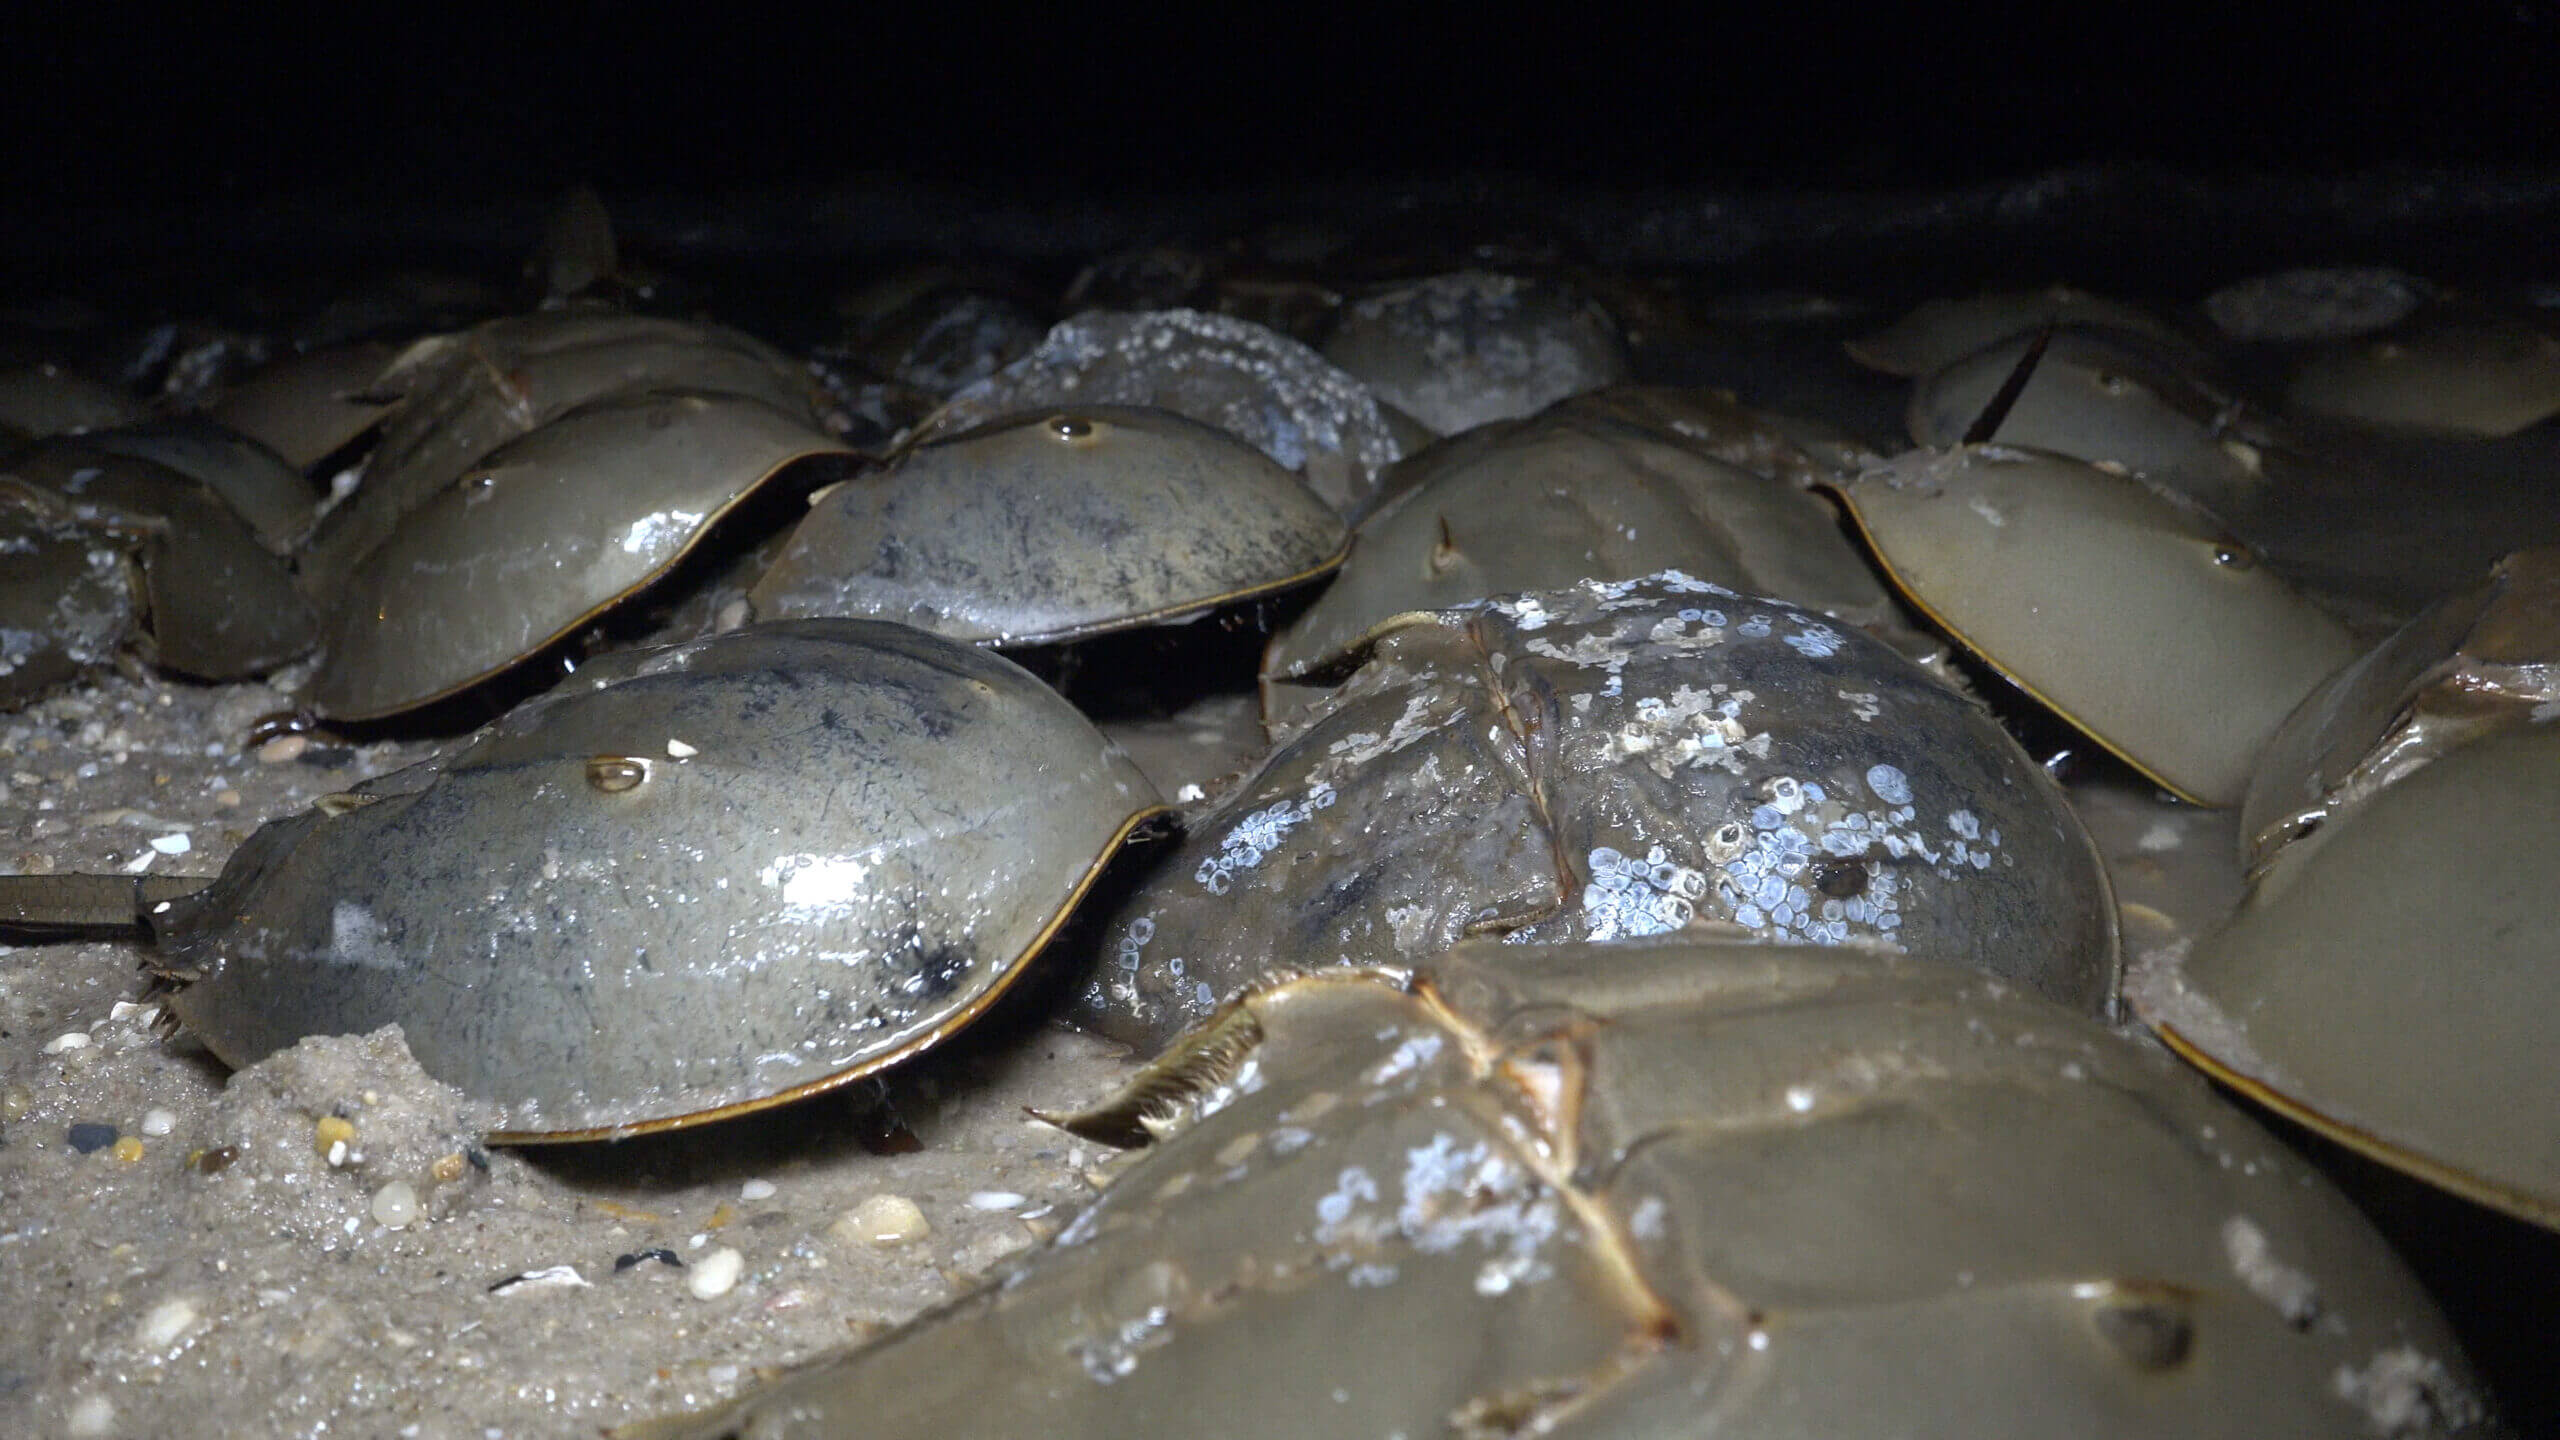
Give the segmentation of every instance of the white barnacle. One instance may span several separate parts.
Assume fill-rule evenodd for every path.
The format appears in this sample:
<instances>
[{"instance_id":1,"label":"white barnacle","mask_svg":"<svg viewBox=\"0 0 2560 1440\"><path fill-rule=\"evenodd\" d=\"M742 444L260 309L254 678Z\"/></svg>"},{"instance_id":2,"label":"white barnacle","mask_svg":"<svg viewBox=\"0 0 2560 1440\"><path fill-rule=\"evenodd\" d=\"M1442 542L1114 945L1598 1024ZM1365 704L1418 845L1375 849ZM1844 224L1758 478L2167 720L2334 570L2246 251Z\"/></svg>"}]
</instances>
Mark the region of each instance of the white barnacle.
<instances>
[{"instance_id":1,"label":"white barnacle","mask_svg":"<svg viewBox=\"0 0 2560 1440\"><path fill-rule=\"evenodd\" d=\"M1869 767L1865 779L1870 790L1888 805L1900 806L1910 803L1911 793L1907 776L1895 766L1880 763Z\"/></svg>"},{"instance_id":2,"label":"white barnacle","mask_svg":"<svg viewBox=\"0 0 2560 1440\"><path fill-rule=\"evenodd\" d=\"M1843 641L1839 633L1826 626L1813 624L1785 638L1785 643L1808 658L1823 659L1837 655Z\"/></svg>"}]
</instances>

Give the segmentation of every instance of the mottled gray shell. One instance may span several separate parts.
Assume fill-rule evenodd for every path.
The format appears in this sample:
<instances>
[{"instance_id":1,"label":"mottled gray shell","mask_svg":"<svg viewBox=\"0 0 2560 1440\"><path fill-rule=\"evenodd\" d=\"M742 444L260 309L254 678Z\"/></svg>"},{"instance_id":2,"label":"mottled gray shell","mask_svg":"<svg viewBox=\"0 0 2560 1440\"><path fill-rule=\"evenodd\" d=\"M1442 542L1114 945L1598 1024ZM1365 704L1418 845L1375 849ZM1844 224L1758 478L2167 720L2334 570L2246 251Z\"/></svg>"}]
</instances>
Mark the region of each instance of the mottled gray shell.
<instances>
[{"instance_id":1,"label":"mottled gray shell","mask_svg":"<svg viewBox=\"0 0 2560 1440\"><path fill-rule=\"evenodd\" d=\"M487 678L580 628L591 618L666 573L731 508L786 465L814 456L851 453L808 422L734 393L659 392L611 397L570 413L499 449L414 512L348 576L308 698L318 712L341 720L371 719L431 703Z\"/></svg>"},{"instance_id":2,"label":"mottled gray shell","mask_svg":"<svg viewBox=\"0 0 2560 1440\"><path fill-rule=\"evenodd\" d=\"M2181 366L2175 353L2137 333L2074 327L2053 332L2035 369L1996 430L1998 441L2119 468L2198 502L2224 518L2242 516L2265 488L2263 447L2250 441L2258 422L2242 430L2237 400ZM1933 372L1916 385L1906 416L1910 437L1920 446L1945 449L1962 440L2015 369L2030 339L2005 340Z\"/></svg>"},{"instance_id":3,"label":"mottled gray shell","mask_svg":"<svg viewBox=\"0 0 2560 1440\"><path fill-rule=\"evenodd\" d=\"M1220 1000L1285 970L1321 965L1414 963L1473 933L1528 940L1619 939L1716 924L1776 939L1869 940L1966 960L2090 1012L2111 1006L2118 972L2112 904L2094 849L2049 779L1981 710L1894 652L1813 612L1665 573L1406 617L1381 635L1364 666L1237 792L1190 824L1186 843L1135 891L1105 931L1094 977L1073 1010L1077 1022L1149 1049L1208 1014Z\"/></svg>"},{"instance_id":4,"label":"mottled gray shell","mask_svg":"<svg viewBox=\"0 0 2560 1440\"><path fill-rule=\"evenodd\" d=\"M1936 299L1923 302L1886 329L1846 342L1847 354L1860 363L1890 374L1915 377L1930 374L1969 355L2034 330L2047 322L2101 326L2145 334L2165 343L2189 344L2173 327L2138 305L2057 284L2038 290L1988 292L1958 299Z\"/></svg>"},{"instance_id":5,"label":"mottled gray shell","mask_svg":"<svg viewBox=\"0 0 2560 1440\"><path fill-rule=\"evenodd\" d=\"M0 478L59 498L58 514L95 531L114 532L140 556L142 608L148 619L135 641L145 659L180 673L210 679L236 679L263 673L308 652L317 641L318 623L281 558L264 547L251 527L209 486L166 465L85 446L85 437L57 437L0 463Z\"/></svg>"},{"instance_id":6,"label":"mottled gray shell","mask_svg":"<svg viewBox=\"0 0 2560 1440\"><path fill-rule=\"evenodd\" d=\"M2550 898L2560 867L2560 726L2545 722L2479 739L2430 762L2274 853L2229 924L2199 940L2181 965L2145 975L2136 999L2143 1014L2180 1053L2254 1098L2355 1148L2474 1199L2560 1229L2560 1054L2551 1045L2551 1017L2560 1011L2560 966L2554 966Z\"/></svg>"},{"instance_id":7,"label":"mottled gray shell","mask_svg":"<svg viewBox=\"0 0 2560 1440\"><path fill-rule=\"evenodd\" d=\"M1102 404L1155 406L1228 431L1260 449L1338 509L1349 511L1403 452L1368 388L1301 343L1249 321L1185 308L1141 313L1089 312L1055 326L1038 347L998 373L959 391L925 427L922 438L934 439L1028 412Z\"/></svg>"},{"instance_id":8,"label":"mottled gray shell","mask_svg":"<svg viewBox=\"0 0 2560 1440\"><path fill-rule=\"evenodd\" d=\"M2383 266L2346 266L2293 269L2249 278L2217 289L2203 300L2202 309L2219 330L2236 340L2280 343L2347 338L2384 329L2404 319L2433 294L2433 286L2421 278Z\"/></svg>"},{"instance_id":9,"label":"mottled gray shell","mask_svg":"<svg viewBox=\"0 0 2560 1440\"><path fill-rule=\"evenodd\" d=\"M135 603L129 565L135 542L76 525L47 496L0 482L0 711L20 706L114 657L133 627Z\"/></svg>"},{"instance_id":10,"label":"mottled gray shell","mask_svg":"<svg viewBox=\"0 0 2560 1440\"><path fill-rule=\"evenodd\" d=\"M2291 714L2265 748L2248 787L2241 814L2242 860L2254 869L2282 844L2310 827L2339 820L2372 795L2448 751L2481 737L2560 713L2560 546L2508 555L2484 583L2444 599L2322 684Z\"/></svg>"},{"instance_id":11,"label":"mottled gray shell","mask_svg":"<svg viewBox=\"0 0 2560 1440\"><path fill-rule=\"evenodd\" d=\"M2495 436L2511 435L2560 412L2560 336L2530 321L2512 316L2458 312L2424 312L2389 332L2343 342L2314 355L2294 377L2285 394L2288 408L2377 426Z\"/></svg>"},{"instance_id":12,"label":"mottled gray shell","mask_svg":"<svg viewBox=\"0 0 2560 1440\"><path fill-rule=\"evenodd\" d=\"M1367 384L1377 396L1443 436L1495 421L1525 417L1569 396L1627 381L1632 367L1618 326L1602 306L1560 282L1478 271L1462 271L1428 278L1361 298L1343 309L1323 350L1327 359Z\"/></svg>"},{"instance_id":13,"label":"mottled gray shell","mask_svg":"<svg viewBox=\"0 0 2560 1440\"><path fill-rule=\"evenodd\" d=\"M1157 796L1125 757L1048 688L1000 657L891 624L816 620L745 629L693 644L608 656L479 733L445 760L399 773L256 832L209 891L172 904L158 921L176 1016L226 1062L244 1066L309 1034L364 1033L396 1021L427 1073L505 1111L504 1139L570 1139L686 1124L832 1087L895 1062L967 1022L1012 981Z\"/></svg>"},{"instance_id":14,"label":"mottled gray shell","mask_svg":"<svg viewBox=\"0 0 2560 1440\"><path fill-rule=\"evenodd\" d=\"M375 381L374 390L402 396L364 470L363 482L351 499L328 514L306 548L302 570L313 593L334 596L348 574L422 506L497 449L596 399L662 389L738 395L761 401L807 425L816 424L809 376L778 352L741 333L720 327L607 313L549 312L491 322L463 334L433 337L410 347Z\"/></svg>"},{"instance_id":15,"label":"mottled gray shell","mask_svg":"<svg viewBox=\"0 0 2560 1440\"><path fill-rule=\"evenodd\" d=\"M2490 1430L2481 1390L2424 1291L2347 1200L2190 1073L2096 1024L1957 971L1839 951L1660 943L1620 947L1473 946L1429 965L1411 987L1366 971L1295 980L1255 993L1118 1103L1168 1132L1044 1249L999 1282L861 1348L797 1371L713 1413L649 1428L653 1440L996 1437L1570 1436L1594 1440L1835 1440L1932 1434L2002 1440L2479 1435Z\"/></svg>"},{"instance_id":16,"label":"mottled gray shell","mask_svg":"<svg viewBox=\"0 0 2560 1440\"><path fill-rule=\"evenodd\" d=\"M1806 491L1713 457L1681 439L1582 410L1570 402L1523 422L1458 438L1403 462L1425 476L1360 522L1354 554L1314 604L1275 637L1263 661L1266 675L1295 676L1339 657L1378 624L1405 611L1446 608L1491 596L1560 588L1582 579L1622 580L1672 568L1746 594L1777 597L1862 627L1883 624L1894 615L1891 602L1841 528L1830 504Z\"/></svg>"},{"instance_id":17,"label":"mottled gray shell","mask_svg":"<svg viewBox=\"0 0 2560 1440\"><path fill-rule=\"evenodd\" d=\"M1839 492L1894 584L1932 619L2031 695L2164 786L2197 803L2225 807L2240 802L2257 755L2285 715L2357 650L2349 634L2206 521L2135 480L2048 452L1991 445L1912 453L1862 475Z\"/></svg>"},{"instance_id":18,"label":"mottled gray shell","mask_svg":"<svg viewBox=\"0 0 2560 1440\"><path fill-rule=\"evenodd\" d=\"M845 615L898 621L966 642L1033 645L1192 617L1230 601L1303 583L1338 566L1349 538L1340 517L1294 475L1231 434L1163 410L1091 406L1018 417L911 451L892 471L845 480L821 494L749 598L762 617Z\"/></svg>"}]
</instances>

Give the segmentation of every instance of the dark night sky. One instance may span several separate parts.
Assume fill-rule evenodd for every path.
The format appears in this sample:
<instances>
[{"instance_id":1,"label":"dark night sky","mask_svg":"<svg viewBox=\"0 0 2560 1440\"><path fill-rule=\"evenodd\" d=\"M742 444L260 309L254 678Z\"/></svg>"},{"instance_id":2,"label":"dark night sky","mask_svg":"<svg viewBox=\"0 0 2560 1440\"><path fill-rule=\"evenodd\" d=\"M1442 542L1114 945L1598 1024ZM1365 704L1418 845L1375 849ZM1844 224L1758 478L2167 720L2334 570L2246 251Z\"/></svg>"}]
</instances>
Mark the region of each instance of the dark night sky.
<instances>
[{"instance_id":1,"label":"dark night sky","mask_svg":"<svg viewBox=\"0 0 2560 1440\"><path fill-rule=\"evenodd\" d=\"M1963 182L2081 161L2136 160L2194 169L2321 171L2386 163L2560 165L2560 16L2547 3L2238 7L2219 25L2140 23L2144 6L2108 6L2110 30L2080 29L2090 6L2051 6L2005 21L1944 8L1787 10L1779 22L1573 23L1554 17L1522 30L1452 19L1439 28L1204 6L1189 26L1060 17L1029 31L926 6L888 23L850 5L819 27L707 23L699 6L654 23L626 5L531 5L501 26L412 11L361 24L324 9L306 26L84 11L14 18L1 118L10 136L1 175L18 205L243 199L317 189L467 195L548 189L582 176L610 189L719 189L886 173L1107 191L1484 169L1608 183L1897 185ZM1659 13L1705 17L1709 7L1653 7Z\"/></svg>"}]
</instances>

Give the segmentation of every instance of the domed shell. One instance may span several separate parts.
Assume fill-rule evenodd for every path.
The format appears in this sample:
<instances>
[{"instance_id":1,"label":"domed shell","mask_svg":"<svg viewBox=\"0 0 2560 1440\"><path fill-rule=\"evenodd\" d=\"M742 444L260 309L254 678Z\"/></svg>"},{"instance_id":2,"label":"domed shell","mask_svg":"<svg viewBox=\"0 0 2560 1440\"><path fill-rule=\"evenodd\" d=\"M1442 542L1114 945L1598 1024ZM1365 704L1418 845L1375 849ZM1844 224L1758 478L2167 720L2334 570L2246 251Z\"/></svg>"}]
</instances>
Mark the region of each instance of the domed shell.
<instances>
[{"instance_id":1,"label":"domed shell","mask_svg":"<svg viewBox=\"0 0 2560 1440\"><path fill-rule=\"evenodd\" d=\"M301 560L306 584L315 594L334 598L346 576L402 526L406 518L503 445L546 426L572 409L615 396L676 389L748 397L814 428L812 381L805 371L754 338L726 328L620 314L561 311L514 317L418 342L391 363L370 389L399 396L353 495L321 520Z\"/></svg>"},{"instance_id":2,"label":"domed shell","mask_svg":"<svg viewBox=\"0 0 2560 1440\"><path fill-rule=\"evenodd\" d=\"M1619 327L1605 309L1570 286L1547 280L1482 271L1463 271L1433 276L1366 296L1345 307L1324 347L1325 357L1366 384L1382 399L1442 436L1491 422L1528 416L1571 395L1621 383L1631 377L1631 364Z\"/></svg>"},{"instance_id":3,"label":"domed shell","mask_svg":"<svg viewBox=\"0 0 2560 1440\"><path fill-rule=\"evenodd\" d=\"M2139 305L2058 284L2035 290L1987 292L1963 298L1941 298L1923 302L1883 330L1847 342L1845 349L1855 361L1891 375L1926 376L1960 359L2053 322L2075 325L2097 325L2144 334L2164 343L2192 345L2172 327Z\"/></svg>"},{"instance_id":4,"label":"domed shell","mask_svg":"<svg viewBox=\"0 0 2560 1440\"><path fill-rule=\"evenodd\" d=\"M2124 469L2237 521L2266 488L2262 450L2238 430L2239 404L2179 362L2178 355L2141 334L2076 327L2054 331L2031 376L1992 437L2007 445L2053 452ZM1907 413L1908 432L1918 446L1944 448L1958 443L2009 378L2029 340L2014 337L1943 367L1917 382Z\"/></svg>"},{"instance_id":5,"label":"domed shell","mask_svg":"<svg viewBox=\"0 0 2560 1440\"><path fill-rule=\"evenodd\" d=\"M2286 392L2287 408L2378 426L2498 437L2514 434L2560 412L2560 334L2516 316L2447 310L2423 311L2392 331L2341 342L2314 355L2293 378Z\"/></svg>"},{"instance_id":6,"label":"domed shell","mask_svg":"<svg viewBox=\"0 0 2560 1440\"><path fill-rule=\"evenodd\" d=\"M1348 511L1373 489L1378 475L1404 452L1375 397L1364 384L1298 341L1248 320L1213 312L1178 308L1141 312L1089 311L1054 326L1036 348L994 374L961 389L924 425L923 438L938 438L1023 414L1108 404L1162 408L1226 431L1259 448L1338 510Z\"/></svg>"},{"instance_id":7,"label":"domed shell","mask_svg":"<svg viewBox=\"0 0 2560 1440\"><path fill-rule=\"evenodd\" d=\"M2199 516L2139 482L2064 456L2002 445L1911 452L1844 485L1839 492L1894 585L1942 627L2030 694L2165 787L2201 805L2238 804L2258 755L2287 713L2357 651L2351 635Z\"/></svg>"},{"instance_id":8,"label":"domed shell","mask_svg":"<svg viewBox=\"0 0 2560 1440\"><path fill-rule=\"evenodd\" d=\"M1291 473L1232 435L1163 410L1097 405L1021 416L914 450L891 471L848 479L821 493L749 599L762 618L838 615L893 620L972 643L1039 644L1184 619L1237 599L1287 588L1328 573L1341 561L1348 533L1336 513Z\"/></svg>"},{"instance_id":9,"label":"domed shell","mask_svg":"<svg viewBox=\"0 0 2560 1440\"><path fill-rule=\"evenodd\" d=\"M273 362L225 388L206 408L208 418L268 447L298 471L307 471L346 447L382 421L392 402L365 393L397 352L379 342L358 342L309 351Z\"/></svg>"},{"instance_id":10,"label":"domed shell","mask_svg":"<svg viewBox=\"0 0 2560 1440\"><path fill-rule=\"evenodd\" d=\"M2560 725L2547 722L2473 741L2382 788L2352 810L2278 849L2229 923L2198 940L2181 964L2144 977L2135 997L2143 1015L2181 1055L2274 1109L2384 1161L2471 1198L2560 1229L2560 1061L2550 1042L2550 1017L2560 1010L2560 966L2554 966L2549 896L2560 869Z\"/></svg>"},{"instance_id":11,"label":"domed shell","mask_svg":"<svg viewBox=\"0 0 2560 1440\"><path fill-rule=\"evenodd\" d=\"M1477 933L1528 941L1633 938L1697 926L1828 943L1867 941L1965 960L2091 1013L2113 1006L2118 960L2112 900L2094 848L2049 778L1980 708L1887 647L1809 610L1708 585L1676 571L1410 614L1381 627L1362 667L1315 709L1313 721L1213 810L1192 820L1184 844L1133 891L1104 932L1094 975L1073 1010L1079 1023L1150 1050L1247 985L1310 965L1414 963Z\"/></svg>"},{"instance_id":12,"label":"domed shell","mask_svg":"<svg viewBox=\"0 0 2560 1440\"><path fill-rule=\"evenodd\" d=\"M51 363L0 367L0 441L33 438L131 423L143 417L143 407L126 393L72 369Z\"/></svg>"},{"instance_id":13,"label":"domed shell","mask_svg":"<svg viewBox=\"0 0 2560 1440\"><path fill-rule=\"evenodd\" d=\"M123 456L152 462L202 483L250 525L265 548L283 555L310 529L319 494L304 476L263 444L200 416L177 416L52 438L9 461L17 473L58 490L77 471L101 465L103 456Z\"/></svg>"},{"instance_id":14,"label":"domed shell","mask_svg":"<svg viewBox=\"0 0 2560 1440\"><path fill-rule=\"evenodd\" d=\"M725 513L783 467L813 456L852 453L808 423L748 397L717 393L655 392L609 398L566 415L497 451L415 512L349 576L326 638L327 652L310 688L310 704L339 720L369 720L415 708L460 691L526 658L669 571Z\"/></svg>"},{"instance_id":15,"label":"domed shell","mask_svg":"<svg viewBox=\"0 0 2560 1440\"><path fill-rule=\"evenodd\" d=\"M165 906L156 921L177 1018L229 1064L246 1065L309 1034L362 1033L396 1021L426 1072L503 1111L500 1140L578 1139L682 1126L828 1089L898 1061L967 1023L1016 978L1132 828L1161 805L1133 765L1056 694L1003 658L900 627L856 620L751 627L692 644L606 656L474 736L446 759L397 773L253 834L211 889Z\"/></svg>"},{"instance_id":16,"label":"domed shell","mask_svg":"<svg viewBox=\"0 0 2560 1440\"><path fill-rule=\"evenodd\" d=\"M296 586L284 560L263 546L254 530L214 487L164 464L89 446L85 437L53 437L0 464L0 479L58 498L55 513L86 528L128 537L113 543L139 553L141 573L138 648L147 660L164 668L207 679L234 679L263 673L309 652L318 636L319 622Z\"/></svg>"},{"instance_id":17,"label":"domed shell","mask_svg":"<svg viewBox=\"0 0 2560 1440\"><path fill-rule=\"evenodd\" d=\"M1699 579L1825 611L1853 625L1881 624L1893 608L1824 500L1785 482L1729 464L1682 440L1566 403L1513 426L1479 429L1402 462L1425 476L1360 522L1355 551L1334 581L1269 647L1263 669L1272 676L1296 675L1338 657L1378 624L1405 611L1447 608L1494 595L1560 588L1581 579L1624 580L1675 566Z\"/></svg>"},{"instance_id":18,"label":"domed shell","mask_svg":"<svg viewBox=\"0 0 2560 1440\"><path fill-rule=\"evenodd\" d=\"M2482 1388L2423 1288L2343 1195L2168 1056L1961 970L1836 950L1659 942L1632 946L1467 946L1402 978L1359 970L1292 979L1252 993L1112 1102L1146 1150L1055 1238L1003 1279L860 1348L800 1369L710 1413L652 1430L662 1440L1059 1436L1067 1440L1198 1435L1204 1414L1234 1440L1292 1440L1309 1434L1767 1440L1932 1435L2003 1439L2496 1434Z\"/></svg>"}]
</instances>

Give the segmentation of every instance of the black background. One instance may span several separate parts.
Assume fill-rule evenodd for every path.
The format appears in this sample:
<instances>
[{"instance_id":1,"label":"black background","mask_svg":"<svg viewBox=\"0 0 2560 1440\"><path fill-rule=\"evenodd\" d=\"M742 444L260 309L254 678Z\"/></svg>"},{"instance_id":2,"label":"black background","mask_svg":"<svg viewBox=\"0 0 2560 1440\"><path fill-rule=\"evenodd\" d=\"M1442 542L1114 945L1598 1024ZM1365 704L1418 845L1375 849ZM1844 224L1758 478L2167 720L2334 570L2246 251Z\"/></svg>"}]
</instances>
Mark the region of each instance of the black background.
<instances>
[{"instance_id":1,"label":"black background","mask_svg":"<svg viewBox=\"0 0 2560 1440\"><path fill-rule=\"evenodd\" d=\"M1645 15L1550 6L1524 26L1453 14L1388 22L1369 12L1202 6L1128 18L1059 12L1036 24L951 7L837 7L826 22L783 22L745 9L554 4L483 17L452 10L168 15L109 5L12 14L1 108L10 210L71 213L317 194L423 201L552 190L581 178L612 191L715 191L885 177L1001 184L1025 195L1159 193L1184 187L1494 170L1571 183L1759 188L1942 186L2089 162L2308 174L2391 166L2550 167L2560 155L2560 19L2544 1L2454 4L2234 6L2218 21L2167 18L2144 6L1786 8L1782 18L1729 19L1704 6L1655 6Z\"/></svg>"}]
</instances>

